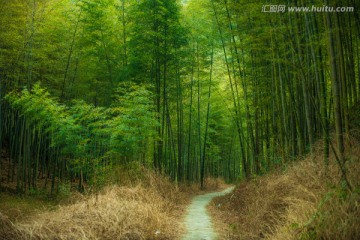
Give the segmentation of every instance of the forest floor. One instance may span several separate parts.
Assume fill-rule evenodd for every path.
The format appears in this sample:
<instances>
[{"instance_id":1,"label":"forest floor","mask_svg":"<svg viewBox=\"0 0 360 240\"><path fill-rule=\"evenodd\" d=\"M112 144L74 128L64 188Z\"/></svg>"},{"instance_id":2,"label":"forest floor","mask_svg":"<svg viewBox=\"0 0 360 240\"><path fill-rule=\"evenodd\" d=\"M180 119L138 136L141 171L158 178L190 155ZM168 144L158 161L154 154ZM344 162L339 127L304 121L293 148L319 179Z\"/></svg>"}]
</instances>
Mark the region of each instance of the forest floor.
<instances>
[{"instance_id":1,"label":"forest floor","mask_svg":"<svg viewBox=\"0 0 360 240\"><path fill-rule=\"evenodd\" d=\"M217 239L217 235L213 228L211 218L209 215L206 207L213 198L224 195L232 191L235 187L231 186L220 192L214 192L201 195L194 197L191 204L188 208L185 220L185 224L187 232L182 238L184 240L210 240Z\"/></svg>"},{"instance_id":2,"label":"forest floor","mask_svg":"<svg viewBox=\"0 0 360 240\"><path fill-rule=\"evenodd\" d=\"M189 227L196 227L196 222L211 221L206 217L199 219L189 213L193 207L200 210L202 217L207 204L211 215L213 235L207 238L230 239L360 239L360 138L348 138L346 157L347 178L352 186L352 191L347 190L341 179L339 168L332 153L328 165L324 164L322 144L320 142L315 145L313 154L287 163L287 167L241 183L231 193L218 197L208 193L223 190L229 186L217 179L206 179L206 191L200 191L198 185L176 185L167 179L143 168L141 181L127 185L111 185L98 192L84 195L72 191L70 196L59 199L49 199L35 193L29 195L19 196L11 192L0 192L0 240L35 239L134 239L198 239L185 234Z\"/></svg>"},{"instance_id":3,"label":"forest floor","mask_svg":"<svg viewBox=\"0 0 360 240\"><path fill-rule=\"evenodd\" d=\"M74 191L70 195L52 199L40 193L34 193L20 196L10 191L0 192L0 240L41 239L105 239L179 239L185 234L184 218L187 208L190 204L193 197L211 192L222 190L228 186L218 179L206 179L206 190L199 190L198 184L182 184L176 185L167 179L143 168L143 177L139 182L126 185L114 185L106 187L98 192L84 195Z\"/></svg>"},{"instance_id":4,"label":"forest floor","mask_svg":"<svg viewBox=\"0 0 360 240\"><path fill-rule=\"evenodd\" d=\"M349 138L346 153L346 176L352 187L352 191L348 190L345 184L341 179L339 168L333 154L331 152L328 167L324 163L323 151L321 141L315 145L314 154L288 163L288 167L284 170L278 170L242 183L231 193L224 196L215 198L208 207L214 220L214 224L220 234L220 239L244 239L248 240L267 239L360 239L360 144L359 139Z\"/></svg>"},{"instance_id":5,"label":"forest floor","mask_svg":"<svg viewBox=\"0 0 360 240\"><path fill-rule=\"evenodd\" d=\"M165 178L145 170L143 179L138 183L131 186L112 185L94 194L84 195L74 192L67 198L50 200L34 195L20 197L10 192L0 193L0 240L35 239L181 239L201 239L184 235L189 225L195 228L194 222L204 221L195 217L189 217L189 209L193 208L191 198L203 213L206 204L211 215L213 233L212 238L227 239L360 239L360 162L360 145L358 140L350 139L351 146L347 146L346 159L347 177L353 188L352 193L339 183L341 178L334 156L330 155L328 167L324 165L322 147L319 142L315 147L314 154L289 163L285 170L280 169L264 176L260 176L242 183L236 187L234 191L221 197L216 197L208 204L214 195L208 193L222 190L229 187L220 180L208 179L206 191L200 191L197 185L175 185ZM186 224L186 217L194 219Z\"/></svg>"},{"instance_id":6,"label":"forest floor","mask_svg":"<svg viewBox=\"0 0 360 240\"><path fill-rule=\"evenodd\" d=\"M192 208L191 199L204 213L206 204L211 215L213 235L205 239L224 239L360 239L360 158L360 145L358 140L350 139L351 147L347 146L346 157L347 177L353 188L352 193L341 186L339 169L332 153L327 168L324 164L321 144L316 144L314 154L289 163L285 170L280 169L264 176L260 176L240 184L231 193L218 197L207 193L222 190L229 187L220 180L208 179L206 191L200 191L197 185L175 185L165 178L145 170L143 180L132 186L113 185L93 194L84 195L74 192L67 198L50 200L37 196L18 196L10 192L0 193L0 240L35 239L134 239L202 239L184 235L189 225L195 227L194 222L200 222L204 220L191 217L188 210ZM186 224L186 217L194 219Z\"/></svg>"}]
</instances>

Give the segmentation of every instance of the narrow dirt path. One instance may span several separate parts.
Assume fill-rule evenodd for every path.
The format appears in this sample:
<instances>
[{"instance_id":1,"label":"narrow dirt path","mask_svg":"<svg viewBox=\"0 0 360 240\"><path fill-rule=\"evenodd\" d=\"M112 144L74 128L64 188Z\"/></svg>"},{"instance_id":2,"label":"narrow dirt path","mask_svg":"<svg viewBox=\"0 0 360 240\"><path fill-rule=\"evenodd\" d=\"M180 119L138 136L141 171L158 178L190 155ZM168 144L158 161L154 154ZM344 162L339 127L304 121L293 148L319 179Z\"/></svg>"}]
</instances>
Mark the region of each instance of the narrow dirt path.
<instances>
[{"instance_id":1,"label":"narrow dirt path","mask_svg":"<svg viewBox=\"0 0 360 240\"><path fill-rule=\"evenodd\" d=\"M188 232L183 236L182 240L212 240L217 239L217 235L212 227L211 218L207 212L206 207L209 203L214 197L224 195L232 191L235 187L230 187L220 192L215 192L202 195L194 197L191 204L188 208L188 211L185 220L185 225Z\"/></svg>"}]
</instances>

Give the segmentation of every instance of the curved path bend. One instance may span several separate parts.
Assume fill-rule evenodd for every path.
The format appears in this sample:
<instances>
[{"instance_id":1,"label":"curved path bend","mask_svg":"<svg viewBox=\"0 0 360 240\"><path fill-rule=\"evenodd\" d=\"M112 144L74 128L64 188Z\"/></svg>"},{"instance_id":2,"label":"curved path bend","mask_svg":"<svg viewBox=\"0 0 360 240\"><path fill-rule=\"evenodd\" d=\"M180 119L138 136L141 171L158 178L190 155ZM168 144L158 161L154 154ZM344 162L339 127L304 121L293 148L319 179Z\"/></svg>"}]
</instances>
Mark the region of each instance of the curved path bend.
<instances>
[{"instance_id":1,"label":"curved path bend","mask_svg":"<svg viewBox=\"0 0 360 240\"><path fill-rule=\"evenodd\" d=\"M215 192L197 196L193 199L191 204L188 208L188 211L185 220L185 225L188 232L183 236L182 240L213 240L217 239L217 235L212 227L211 218L207 212L206 207L209 203L214 197L221 196L231 192L235 187L230 187L220 192Z\"/></svg>"}]
</instances>

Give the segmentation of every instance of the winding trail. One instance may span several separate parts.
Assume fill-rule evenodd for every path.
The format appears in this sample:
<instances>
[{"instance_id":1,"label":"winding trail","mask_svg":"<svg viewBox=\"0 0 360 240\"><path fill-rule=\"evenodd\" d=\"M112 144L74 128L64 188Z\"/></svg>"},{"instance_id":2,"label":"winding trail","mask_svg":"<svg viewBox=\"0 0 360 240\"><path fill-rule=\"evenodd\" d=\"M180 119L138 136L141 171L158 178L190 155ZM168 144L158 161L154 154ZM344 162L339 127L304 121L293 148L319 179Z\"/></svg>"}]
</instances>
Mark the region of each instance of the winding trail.
<instances>
[{"instance_id":1,"label":"winding trail","mask_svg":"<svg viewBox=\"0 0 360 240\"><path fill-rule=\"evenodd\" d=\"M197 196L193 199L191 204L188 208L188 211L185 220L185 225L188 232L183 236L182 240L213 240L217 239L217 235L214 230L211 223L211 218L207 212L206 207L213 198L217 196L221 196L226 194L232 191L235 187L230 187L220 192L215 192Z\"/></svg>"}]
</instances>

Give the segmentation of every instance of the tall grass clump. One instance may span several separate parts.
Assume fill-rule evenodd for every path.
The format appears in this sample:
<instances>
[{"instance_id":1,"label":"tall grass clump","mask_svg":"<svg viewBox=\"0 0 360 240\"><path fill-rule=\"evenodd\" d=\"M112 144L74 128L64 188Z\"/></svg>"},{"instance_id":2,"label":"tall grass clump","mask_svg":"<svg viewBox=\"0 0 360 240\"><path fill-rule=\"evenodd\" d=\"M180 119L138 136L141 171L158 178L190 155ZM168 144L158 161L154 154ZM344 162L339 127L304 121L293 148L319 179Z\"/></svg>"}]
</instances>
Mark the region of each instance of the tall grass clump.
<instances>
[{"instance_id":1,"label":"tall grass clump","mask_svg":"<svg viewBox=\"0 0 360 240\"><path fill-rule=\"evenodd\" d=\"M133 187L115 185L109 186L98 192L88 196L82 195L77 202L58 207L55 211L43 211L34 215L29 219L13 223L4 217L0 219L2 228L0 228L0 239L4 239L8 236L15 240L19 239L58 239L64 240L77 239L81 240L86 239L174 239L179 237L183 230L178 220L179 215L185 202L177 187L167 179L163 177L144 169L143 178Z\"/></svg>"}]
</instances>

